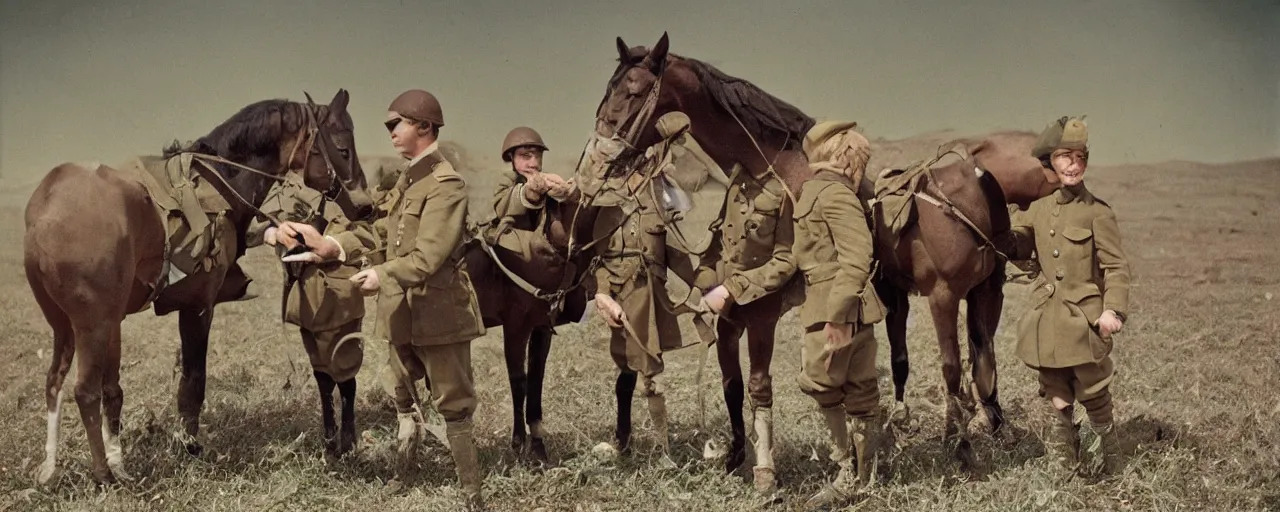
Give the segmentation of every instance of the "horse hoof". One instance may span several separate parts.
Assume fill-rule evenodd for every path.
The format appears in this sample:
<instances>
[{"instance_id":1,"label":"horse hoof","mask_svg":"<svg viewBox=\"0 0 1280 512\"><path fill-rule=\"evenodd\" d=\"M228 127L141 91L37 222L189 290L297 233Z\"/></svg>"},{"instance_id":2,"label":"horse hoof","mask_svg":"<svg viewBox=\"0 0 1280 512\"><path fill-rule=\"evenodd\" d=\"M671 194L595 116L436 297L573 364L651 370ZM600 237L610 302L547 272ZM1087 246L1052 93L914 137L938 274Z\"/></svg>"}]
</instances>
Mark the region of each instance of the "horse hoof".
<instances>
[{"instance_id":1,"label":"horse hoof","mask_svg":"<svg viewBox=\"0 0 1280 512\"><path fill-rule=\"evenodd\" d=\"M196 442L188 442L185 446L186 450L189 455L198 457L203 454L203 447L200 443Z\"/></svg>"},{"instance_id":2,"label":"horse hoof","mask_svg":"<svg viewBox=\"0 0 1280 512\"><path fill-rule=\"evenodd\" d=\"M540 438L535 437L531 439L529 448L530 454L534 461L539 463L545 466L550 464L550 461L544 441Z\"/></svg>"},{"instance_id":3,"label":"horse hoof","mask_svg":"<svg viewBox=\"0 0 1280 512\"><path fill-rule=\"evenodd\" d=\"M34 476L38 485L46 485L56 477L60 473L54 461L46 461L38 467L34 473Z\"/></svg>"},{"instance_id":4,"label":"horse hoof","mask_svg":"<svg viewBox=\"0 0 1280 512\"><path fill-rule=\"evenodd\" d=\"M776 479L776 474L774 468L766 467L753 467L754 486L757 492L764 495L769 495L775 492L777 488Z\"/></svg>"},{"instance_id":5,"label":"horse hoof","mask_svg":"<svg viewBox=\"0 0 1280 512\"><path fill-rule=\"evenodd\" d=\"M131 482L135 480L124 468L123 463L117 463L115 464L109 464L110 472L116 480L126 482Z\"/></svg>"},{"instance_id":6,"label":"horse hoof","mask_svg":"<svg viewBox=\"0 0 1280 512\"><path fill-rule=\"evenodd\" d=\"M725 472L730 474L743 465L746 459L746 452L745 447L735 447L730 450L725 462Z\"/></svg>"},{"instance_id":7,"label":"horse hoof","mask_svg":"<svg viewBox=\"0 0 1280 512\"><path fill-rule=\"evenodd\" d=\"M899 427L906 427L910 421L910 409L905 402L897 401L894 404L890 413L889 418L890 423Z\"/></svg>"},{"instance_id":8,"label":"horse hoof","mask_svg":"<svg viewBox=\"0 0 1280 512\"><path fill-rule=\"evenodd\" d=\"M526 442L525 436L521 435L513 435L510 444L512 451L517 454L521 454L524 450Z\"/></svg>"},{"instance_id":9,"label":"horse hoof","mask_svg":"<svg viewBox=\"0 0 1280 512\"><path fill-rule=\"evenodd\" d=\"M613 443L601 442L592 448L592 453L604 459L609 460L617 458L619 454L619 451Z\"/></svg>"}]
</instances>

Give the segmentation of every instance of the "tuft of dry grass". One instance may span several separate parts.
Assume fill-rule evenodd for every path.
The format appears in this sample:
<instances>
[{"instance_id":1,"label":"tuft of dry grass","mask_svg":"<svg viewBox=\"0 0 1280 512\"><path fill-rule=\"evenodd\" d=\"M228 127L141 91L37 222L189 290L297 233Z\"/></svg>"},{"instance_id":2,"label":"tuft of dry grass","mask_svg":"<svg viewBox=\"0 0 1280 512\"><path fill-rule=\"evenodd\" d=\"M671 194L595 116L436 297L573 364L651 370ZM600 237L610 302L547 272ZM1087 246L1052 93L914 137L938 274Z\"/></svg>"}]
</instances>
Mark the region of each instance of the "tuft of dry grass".
<instances>
[{"instance_id":1,"label":"tuft of dry grass","mask_svg":"<svg viewBox=\"0 0 1280 512\"><path fill-rule=\"evenodd\" d=\"M1009 429L1000 436L973 433L980 466L973 474L962 474L940 445L943 422L940 362L926 305L916 296L908 329L913 367L907 395L915 419L899 443L896 474L849 507L850 511L891 508L982 512L1002 510L1280 510L1280 339L1280 273L1280 208L1270 196L1280 161L1261 161L1218 167L1186 162L1091 169L1090 188L1115 207L1135 274L1130 322L1117 338L1115 396L1126 469L1112 479L1061 478L1040 458L1050 419L1036 393L1036 376L1013 356L1015 324L1027 308L1025 286L1010 283L997 339L1001 394ZM395 417L375 378L387 355L385 345L369 344L359 382L357 422L363 432L358 452L340 461L324 460L316 389L296 331L281 325L278 315L280 270L269 252L255 248L243 259L261 298L220 306L215 313L202 432L205 454L191 458L171 436L179 429L175 400L176 316L134 315L123 324L124 460L137 481L101 489L91 483L84 432L72 398L67 397L61 427L60 476L50 488L36 488L29 473L43 458L45 411L42 387L50 356L51 333L32 300L21 270L22 194L17 194L1 209L0 322L8 336L0 370L10 377L0 388L0 510L179 510L456 509L458 499L450 455L440 444L429 440L414 466L398 471L394 461ZM599 319L558 329L546 378L545 405L549 449L557 466L541 470L519 462L510 451L511 405L498 328L475 342L473 353L480 405L475 417L486 499L494 510L731 510L796 507L835 473L827 457L825 429L813 403L797 389L800 333L793 312L781 322L773 366L779 495L771 500L751 490L749 469L726 476L719 461L702 459L703 442L728 435L715 362L706 362L707 429L700 428L694 379L701 354L696 345L667 354L668 404L673 421L674 468L659 460L643 400L633 400L636 435L632 457L614 460L593 455L591 447L612 437L614 368L606 347L607 331ZM487 209L491 171L469 174L475 210ZM892 387L882 326L877 326L881 391L887 405Z\"/></svg>"}]
</instances>

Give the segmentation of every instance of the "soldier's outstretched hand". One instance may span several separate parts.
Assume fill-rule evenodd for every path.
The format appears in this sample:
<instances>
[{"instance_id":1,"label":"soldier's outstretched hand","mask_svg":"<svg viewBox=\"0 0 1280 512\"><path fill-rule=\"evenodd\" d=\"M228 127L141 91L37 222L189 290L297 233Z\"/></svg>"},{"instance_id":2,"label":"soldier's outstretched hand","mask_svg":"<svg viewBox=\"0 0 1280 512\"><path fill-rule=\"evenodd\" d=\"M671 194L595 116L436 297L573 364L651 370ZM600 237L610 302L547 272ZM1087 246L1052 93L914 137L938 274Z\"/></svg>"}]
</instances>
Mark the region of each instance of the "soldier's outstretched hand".
<instances>
[{"instance_id":1,"label":"soldier's outstretched hand","mask_svg":"<svg viewBox=\"0 0 1280 512\"><path fill-rule=\"evenodd\" d=\"M376 295L380 288L380 280L374 268L368 268L361 271L349 278L350 281L359 284L361 292L365 295Z\"/></svg>"},{"instance_id":2,"label":"soldier's outstretched hand","mask_svg":"<svg viewBox=\"0 0 1280 512\"><path fill-rule=\"evenodd\" d=\"M703 295L702 301L705 307L716 314L720 314L728 303L731 298L730 293L724 285L720 285Z\"/></svg>"},{"instance_id":3,"label":"soldier's outstretched hand","mask_svg":"<svg viewBox=\"0 0 1280 512\"><path fill-rule=\"evenodd\" d=\"M314 227L308 224L287 221L281 223L277 228L274 235L275 241L287 250L291 250L299 245L298 237L302 237L302 242L310 251L285 257L281 260L288 262L307 262L316 263L338 259L341 253L341 248L337 242L324 236Z\"/></svg>"},{"instance_id":4,"label":"soldier's outstretched hand","mask_svg":"<svg viewBox=\"0 0 1280 512\"><path fill-rule=\"evenodd\" d=\"M603 294L598 294L595 296L596 306L598 311L610 327L617 328L623 327L623 321L625 318L625 314L621 306L610 296Z\"/></svg>"}]
</instances>

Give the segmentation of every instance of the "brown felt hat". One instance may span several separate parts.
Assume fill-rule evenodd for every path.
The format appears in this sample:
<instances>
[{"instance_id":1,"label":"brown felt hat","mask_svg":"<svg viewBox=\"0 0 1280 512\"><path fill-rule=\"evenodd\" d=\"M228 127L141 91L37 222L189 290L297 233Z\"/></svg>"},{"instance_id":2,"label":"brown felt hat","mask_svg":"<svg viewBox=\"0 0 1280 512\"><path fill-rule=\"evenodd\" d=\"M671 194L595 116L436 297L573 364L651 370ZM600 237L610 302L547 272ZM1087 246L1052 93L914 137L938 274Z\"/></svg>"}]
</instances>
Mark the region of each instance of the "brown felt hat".
<instances>
[{"instance_id":1,"label":"brown felt hat","mask_svg":"<svg viewBox=\"0 0 1280 512\"><path fill-rule=\"evenodd\" d=\"M1060 148L1086 150L1088 149L1088 133L1085 116L1075 117L1063 116L1047 125L1040 135L1032 151L1032 156L1039 159L1047 157L1055 150Z\"/></svg>"},{"instance_id":2,"label":"brown felt hat","mask_svg":"<svg viewBox=\"0 0 1280 512\"><path fill-rule=\"evenodd\" d=\"M389 106L388 110L407 117L430 122L437 126L444 126L444 121L441 106L435 96L425 90L413 89L400 94Z\"/></svg>"}]
</instances>

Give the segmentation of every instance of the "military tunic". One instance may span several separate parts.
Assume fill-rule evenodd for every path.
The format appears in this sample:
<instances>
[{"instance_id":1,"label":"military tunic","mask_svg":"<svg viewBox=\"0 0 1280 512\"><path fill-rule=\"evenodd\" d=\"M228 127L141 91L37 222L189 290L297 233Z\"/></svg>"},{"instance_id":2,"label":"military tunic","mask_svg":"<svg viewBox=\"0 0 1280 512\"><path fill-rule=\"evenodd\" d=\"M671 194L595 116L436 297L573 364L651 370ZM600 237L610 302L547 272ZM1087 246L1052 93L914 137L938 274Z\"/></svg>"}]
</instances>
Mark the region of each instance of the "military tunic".
<instances>
[{"instance_id":1,"label":"military tunic","mask_svg":"<svg viewBox=\"0 0 1280 512\"><path fill-rule=\"evenodd\" d=\"M747 172L739 172L727 192L725 209L718 237L702 256L702 263L695 285L704 290L709 290L718 284L723 284L733 297L735 304L748 304L767 294L779 291L787 284L796 270L795 259L792 253L793 233L792 205L788 202L785 189L781 182L772 176L761 179L752 178Z\"/></svg>"},{"instance_id":2,"label":"military tunic","mask_svg":"<svg viewBox=\"0 0 1280 512\"><path fill-rule=\"evenodd\" d=\"M674 305L666 291L667 269L671 268L682 280L693 281L694 269L689 255L667 244L663 213L653 194L656 176L645 183L645 173L639 172L632 176L631 186L616 178L607 181L592 204L600 206L594 225L593 240L608 236L607 241L600 244L598 254L600 264L593 272L595 291L611 296L622 308L634 333L625 328L612 328L610 343L611 355L620 370L639 373L646 397L662 394L654 378L664 370L662 352L680 348L684 345Z\"/></svg>"},{"instance_id":3,"label":"military tunic","mask_svg":"<svg viewBox=\"0 0 1280 512\"><path fill-rule=\"evenodd\" d=\"M879 401L876 366L877 345L872 325L884 319L885 309L872 285L873 241L863 206L856 196L852 180L831 171L820 171L802 186L795 213L795 257L805 283L805 301L800 307L801 326L805 331L802 347L802 372L797 379L802 391L815 399L823 409L843 405L848 415L862 417L876 414ZM826 346L826 336L823 329L826 324L854 324L852 344L832 353ZM825 366L830 356L830 370Z\"/></svg>"},{"instance_id":4,"label":"military tunic","mask_svg":"<svg viewBox=\"0 0 1280 512\"><path fill-rule=\"evenodd\" d=\"M1072 188L1063 188L1032 203L1029 209L1014 218L1013 234L1017 247L1013 259L1028 259L1034 253L1042 273L1033 281L1032 310L1020 321L1017 354L1028 366L1040 370L1042 394L1067 401L1080 400L1093 413L1092 402L1104 402L1109 409L1108 386L1112 378L1111 339L1100 336L1097 322L1104 311L1110 309L1123 321L1128 307L1130 279L1129 265L1122 246L1116 217L1109 205L1094 196L1082 184Z\"/></svg>"},{"instance_id":5,"label":"military tunic","mask_svg":"<svg viewBox=\"0 0 1280 512\"><path fill-rule=\"evenodd\" d=\"M352 252L345 262L328 262L320 264L290 264L290 273L296 281L285 291L283 321L300 327L304 345L314 371L330 375L336 383L354 378L362 363L363 351L360 342L354 339L336 347L343 336L359 331L365 312L364 302L357 285L349 280L373 254L367 254L362 248ZM367 224L349 221L334 202L326 200L321 193L305 186L302 176L289 172L282 183L273 188L261 207L262 211L283 220L311 224L328 237L344 233L373 245L373 234ZM253 223L248 234L250 247L262 243L262 237L270 223L263 221Z\"/></svg>"},{"instance_id":6,"label":"military tunic","mask_svg":"<svg viewBox=\"0 0 1280 512\"><path fill-rule=\"evenodd\" d=\"M378 301L378 332L390 340L392 347L389 369L413 380L427 378L437 408L448 422L468 419L474 411L476 402L470 357L470 342L485 333L477 299L460 249L466 227L467 195L465 182L437 150L431 149L401 174L395 188L400 194L387 219L387 250L385 263L374 266L380 282ZM408 412L413 405L409 390L397 385L396 400L399 412ZM345 251L361 246L360 242L350 236L335 236Z\"/></svg>"}]
</instances>

